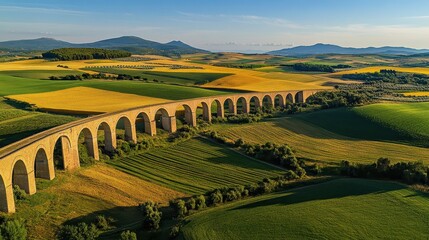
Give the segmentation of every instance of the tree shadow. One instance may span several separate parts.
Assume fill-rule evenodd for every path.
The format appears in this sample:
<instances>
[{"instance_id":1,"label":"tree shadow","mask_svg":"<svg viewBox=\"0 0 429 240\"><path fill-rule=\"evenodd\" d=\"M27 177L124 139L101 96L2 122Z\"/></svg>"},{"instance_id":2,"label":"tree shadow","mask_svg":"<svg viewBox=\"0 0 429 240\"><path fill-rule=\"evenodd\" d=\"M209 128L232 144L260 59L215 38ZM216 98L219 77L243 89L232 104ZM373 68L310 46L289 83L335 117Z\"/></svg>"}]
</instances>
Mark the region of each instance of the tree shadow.
<instances>
[{"instance_id":1,"label":"tree shadow","mask_svg":"<svg viewBox=\"0 0 429 240\"><path fill-rule=\"evenodd\" d=\"M337 199L345 197L350 197L371 194L380 194L392 191L408 188L403 185L391 182L385 182L374 180L368 180L350 179L346 178L344 179L340 179L296 189L285 192L275 193L274 196L279 196L272 198L255 202L245 205L230 209L232 211L236 210L249 209L273 205L289 205L321 200ZM422 194L427 197L427 195ZM289 193L291 194L284 194Z\"/></svg>"}]
</instances>

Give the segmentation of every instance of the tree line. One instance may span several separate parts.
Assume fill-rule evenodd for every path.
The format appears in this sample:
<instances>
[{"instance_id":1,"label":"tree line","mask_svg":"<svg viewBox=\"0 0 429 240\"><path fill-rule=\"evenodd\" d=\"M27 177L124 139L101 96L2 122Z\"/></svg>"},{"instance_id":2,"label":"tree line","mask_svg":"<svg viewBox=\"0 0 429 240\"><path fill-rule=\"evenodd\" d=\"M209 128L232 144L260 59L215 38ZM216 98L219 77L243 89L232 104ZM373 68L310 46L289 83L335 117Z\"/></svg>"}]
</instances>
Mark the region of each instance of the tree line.
<instances>
[{"instance_id":1,"label":"tree line","mask_svg":"<svg viewBox=\"0 0 429 240\"><path fill-rule=\"evenodd\" d=\"M61 49L56 49L48 51L49 52L42 53L43 58L48 59L53 59L65 61L76 60L102 59L108 59L117 58L130 57L131 53L126 51L120 50L113 50L93 48L59 48Z\"/></svg>"},{"instance_id":2,"label":"tree line","mask_svg":"<svg viewBox=\"0 0 429 240\"><path fill-rule=\"evenodd\" d=\"M383 69L378 72L375 72L347 74L342 75L342 79L357 80L368 82L384 82L389 83L406 84L429 85L429 76L424 74L414 73L410 73L398 72L395 70Z\"/></svg>"}]
</instances>

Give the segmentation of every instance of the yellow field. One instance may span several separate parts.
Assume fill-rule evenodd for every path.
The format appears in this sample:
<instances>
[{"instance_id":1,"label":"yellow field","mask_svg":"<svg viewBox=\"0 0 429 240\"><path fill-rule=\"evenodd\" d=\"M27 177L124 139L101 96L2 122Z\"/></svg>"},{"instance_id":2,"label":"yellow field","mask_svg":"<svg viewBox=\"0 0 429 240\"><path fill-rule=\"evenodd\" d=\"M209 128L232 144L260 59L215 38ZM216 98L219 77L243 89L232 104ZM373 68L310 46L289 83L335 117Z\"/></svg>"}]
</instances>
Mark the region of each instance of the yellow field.
<instances>
[{"instance_id":1,"label":"yellow field","mask_svg":"<svg viewBox=\"0 0 429 240\"><path fill-rule=\"evenodd\" d=\"M406 92L408 93L403 93L404 96L415 96L419 97L420 96L424 97L429 96L429 92Z\"/></svg>"},{"instance_id":2,"label":"yellow field","mask_svg":"<svg viewBox=\"0 0 429 240\"><path fill-rule=\"evenodd\" d=\"M346 74L362 73L373 72L378 72L383 69L396 70L394 71L402 72L413 73L428 74L429 76L429 68L419 67L414 68L400 67L399 67L378 66L374 67L369 67L344 71L336 72L337 73L328 74L328 76L336 76Z\"/></svg>"},{"instance_id":3,"label":"yellow field","mask_svg":"<svg viewBox=\"0 0 429 240\"><path fill-rule=\"evenodd\" d=\"M112 216L123 224L131 223L141 218L140 214L134 207L145 201L150 200L164 204L167 204L169 200L186 196L183 194L175 191L143 180L102 164L98 164L89 168L80 169L72 173L64 173L60 174L53 181L49 182L50 185L44 189L40 190L40 184L38 184L39 189L37 193L30 197L30 201L27 201L18 203L16 217L25 217L28 230L31 235L29 239L54 239L54 226L58 226L69 220L99 211L101 211L107 216Z\"/></svg>"},{"instance_id":4,"label":"yellow field","mask_svg":"<svg viewBox=\"0 0 429 240\"><path fill-rule=\"evenodd\" d=\"M11 95L6 97L8 98L33 104L39 108L52 112L67 113L98 113L111 112L134 107L139 106L166 102L170 101L163 99L122 93L86 87L76 87L57 91L33 94Z\"/></svg>"}]
</instances>

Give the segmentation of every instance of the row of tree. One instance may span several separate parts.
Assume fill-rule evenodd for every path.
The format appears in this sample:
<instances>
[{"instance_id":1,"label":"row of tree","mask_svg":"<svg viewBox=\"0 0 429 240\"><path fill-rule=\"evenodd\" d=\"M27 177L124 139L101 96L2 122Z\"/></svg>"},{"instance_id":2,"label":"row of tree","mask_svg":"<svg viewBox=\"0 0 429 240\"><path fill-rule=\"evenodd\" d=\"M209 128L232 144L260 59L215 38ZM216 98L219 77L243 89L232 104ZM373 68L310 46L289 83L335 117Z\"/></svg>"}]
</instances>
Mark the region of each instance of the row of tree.
<instances>
[{"instance_id":1,"label":"row of tree","mask_svg":"<svg viewBox=\"0 0 429 240\"><path fill-rule=\"evenodd\" d=\"M130 57L131 53L126 51L120 50L113 50L93 48L61 48L57 49L51 50L42 54L43 58L48 59L52 59L65 61L76 60L101 59L108 59L117 58Z\"/></svg>"},{"instance_id":2,"label":"row of tree","mask_svg":"<svg viewBox=\"0 0 429 240\"><path fill-rule=\"evenodd\" d=\"M342 77L344 79L356 80L368 82L382 82L402 84L410 84L425 85L429 85L429 75L414 73L410 73L398 72L395 70L383 69L378 72L366 73L343 74Z\"/></svg>"},{"instance_id":3,"label":"row of tree","mask_svg":"<svg viewBox=\"0 0 429 240\"><path fill-rule=\"evenodd\" d=\"M310 96L307 100L307 104L316 105L320 105L323 109L329 108L344 107L348 107L365 104L370 102L372 97L371 93L367 91L346 91L343 90L339 91L324 91L318 92Z\"/></svg>"}]
</instances>

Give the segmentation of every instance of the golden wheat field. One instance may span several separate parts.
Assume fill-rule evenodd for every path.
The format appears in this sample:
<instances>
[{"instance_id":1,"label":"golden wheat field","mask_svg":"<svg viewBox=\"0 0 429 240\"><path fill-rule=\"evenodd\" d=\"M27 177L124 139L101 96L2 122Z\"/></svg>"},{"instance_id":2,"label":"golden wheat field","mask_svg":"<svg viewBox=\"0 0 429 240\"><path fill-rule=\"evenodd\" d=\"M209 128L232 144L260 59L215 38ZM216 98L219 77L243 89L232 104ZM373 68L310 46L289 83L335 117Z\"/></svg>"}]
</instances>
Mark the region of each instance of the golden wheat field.
<instances>
[{"instance_id":1,"label":"golden wheat field","mask_svg":"<svg viewBox=\"0 0 429 240\"><path fill-rule=\"evenodd\" d=\"M403 93L404 96L409 96L424 97L429 96L429 92L406 92L408 93Z\"/></svg>"},{"instance_id":2,"label":"golden wheat field","mask_svg":"<svg viewBox=\"0 0 429 240\"><path fill-rule=\"evenodd\" d=\"M381 70L385 69L394 70L400 72L412 73L429 74L429 68L421 67L399 67L379 66L375 66L373 67L369 67L344 71L333 73L331 74L327 74L327 76L336 76L346 74L362 73L373 72L378 72Z\"/></svg>"},{"instance_id":3,"label":"golden wheat field","mask_svg":"<svg viewBox=\"0 0 429 240\"><path fill-rule=\"evenodd\" d=\"M6 97L15 100L32 104L41 109L52 112L67 113L98 113L111 112L134 107L139 106L168 102L169 100L164 99L117 92L97 89L88 87L75 87L67 89L49 92L31 94L11 95Z\"/></svg>"}]
</instances>

